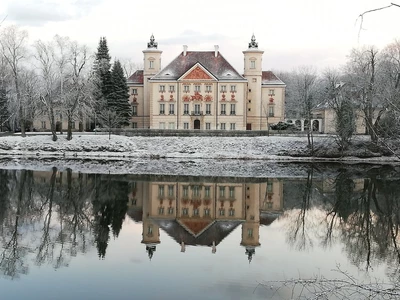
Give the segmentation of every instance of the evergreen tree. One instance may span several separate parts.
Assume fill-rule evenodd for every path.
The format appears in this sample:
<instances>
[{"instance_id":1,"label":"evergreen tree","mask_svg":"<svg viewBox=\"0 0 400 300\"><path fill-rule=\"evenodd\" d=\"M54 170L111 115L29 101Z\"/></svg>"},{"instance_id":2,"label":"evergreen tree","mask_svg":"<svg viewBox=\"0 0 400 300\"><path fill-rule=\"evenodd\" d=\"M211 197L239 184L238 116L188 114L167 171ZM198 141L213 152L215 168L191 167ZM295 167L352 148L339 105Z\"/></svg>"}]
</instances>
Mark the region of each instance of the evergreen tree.
<instances>
[{"instance_id":1,"label":"evergreen tree","mask_svg":"<svg viewBox=\"0 0 400 300\"><path fill-rule=\"evenodd\" d=\"M111 58L109 54L109 50L107 45L107 41L105 37L101 37L99 43L96 55L96 59L94 65L94 69L97 76L97 88L95 94L97 101L96 109L98 112L105 108L109 106L110 99L113 89L111 74L111 64L110 62Z\"/></svg>"},{"instance_id":2,"label":"evergreen tree","mask_svg":"<svg viewBox=\"0 0 400 300\"><path fill-rule=\"evenodd\" d=\"M128 125L129 123L131 109L129 103L129 90L122 66L119 60L116 60L113 65L111 73L113 86L113 92L110 98L111 100L109 104L109 108L116 112L120 116L122 120L122 125Z\"/></svg>"}]
</instances>

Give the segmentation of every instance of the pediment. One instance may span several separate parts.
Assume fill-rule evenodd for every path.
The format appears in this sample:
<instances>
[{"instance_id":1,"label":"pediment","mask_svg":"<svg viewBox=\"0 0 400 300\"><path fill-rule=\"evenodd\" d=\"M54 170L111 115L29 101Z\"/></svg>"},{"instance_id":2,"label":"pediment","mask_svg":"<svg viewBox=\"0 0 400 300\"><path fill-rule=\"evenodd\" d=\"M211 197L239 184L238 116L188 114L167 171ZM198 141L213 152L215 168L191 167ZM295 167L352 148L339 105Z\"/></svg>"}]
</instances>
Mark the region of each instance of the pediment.
<instances>
[{"instance_id":1,"label":"pediment","mask_svg":"<svg viewBox=\"0 0 400 300\"><path fill-rule=\"evenodd\" d=\"M207 228L211 226L214 222L213 220L207 220L209 219L204 220L200 219L179 219L178 222L190 233L195 237L199 235L204 232Z\"/></svg>"},{"instance_id":2,"label":"pediment","mask_svg":"<svg viewBox=\"0 0 400 300\"><path fill-rule=\"evenodd\" d=\"M199 63L197 63L191 68L186 72L183 74L179 80L187 80L202 81L204 80L209 81L213 81L217 79Z\"/></svg>"}]
</instances>

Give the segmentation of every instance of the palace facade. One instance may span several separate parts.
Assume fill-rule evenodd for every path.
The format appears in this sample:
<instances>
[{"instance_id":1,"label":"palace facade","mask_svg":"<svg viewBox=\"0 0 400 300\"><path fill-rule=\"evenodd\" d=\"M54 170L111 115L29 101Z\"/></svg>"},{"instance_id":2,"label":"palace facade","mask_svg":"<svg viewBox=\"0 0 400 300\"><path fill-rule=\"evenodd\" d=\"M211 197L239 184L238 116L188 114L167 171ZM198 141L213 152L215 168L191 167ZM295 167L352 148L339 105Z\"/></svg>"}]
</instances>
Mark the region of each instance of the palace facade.
<instances>
[{"instance_id":1,"label":"palace facade","mask_svg":"<svg viewBox=\"0 0 400 300\"><path fill-rule=\"evenodd\" d=\"M284 120L285 84L272 71L262 71L262 58L264 51L258 49L258 44L253 34L247 49L243 51L244 59L244 72L240 75L224 57L216 45L213 51L188 51L187 45L183 47L183 51L165 67L161 68L161 59L162 51L158 49L158 44L152 35L146 49L143 50L144 60L144 70L138 70L127 79L130 92L130 102L132 106L132 128L168 129L189 130L193 129L210 130L266 130L268 125Z\"/></svg>"}]
</instances>

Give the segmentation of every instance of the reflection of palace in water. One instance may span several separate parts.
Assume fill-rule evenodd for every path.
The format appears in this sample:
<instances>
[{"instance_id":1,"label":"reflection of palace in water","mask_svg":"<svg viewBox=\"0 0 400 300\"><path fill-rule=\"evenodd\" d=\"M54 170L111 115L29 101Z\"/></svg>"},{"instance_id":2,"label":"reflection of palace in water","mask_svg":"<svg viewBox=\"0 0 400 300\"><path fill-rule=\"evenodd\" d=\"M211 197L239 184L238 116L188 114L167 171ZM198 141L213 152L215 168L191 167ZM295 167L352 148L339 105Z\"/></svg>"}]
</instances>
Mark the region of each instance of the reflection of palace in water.
<instances>
[{"instance_id":1,"label":"reflection of palace in water","mask_svg":"<svg viewBox=\"0 0 400 300\"><path fill-rule=\"evenodd\" d=\"M172 237L179 245L180 251L185 252L187 245L207 246L211 248L212 253L216 253L218 244L237 227L241 225L242 231L240 244L245 248L245 252L250 262L255 252L255 248L259 246L259 225L267 225L274 221L283 210L282 182L277 179L270 179L260 183L238 183L176 182L134 182L129 202L129 215L136 221L143 223L143 237L142 241L146 246L146 250L151 258L156 250L156 246L160 242L160 228Z\"/></svg>"}]
</instances>

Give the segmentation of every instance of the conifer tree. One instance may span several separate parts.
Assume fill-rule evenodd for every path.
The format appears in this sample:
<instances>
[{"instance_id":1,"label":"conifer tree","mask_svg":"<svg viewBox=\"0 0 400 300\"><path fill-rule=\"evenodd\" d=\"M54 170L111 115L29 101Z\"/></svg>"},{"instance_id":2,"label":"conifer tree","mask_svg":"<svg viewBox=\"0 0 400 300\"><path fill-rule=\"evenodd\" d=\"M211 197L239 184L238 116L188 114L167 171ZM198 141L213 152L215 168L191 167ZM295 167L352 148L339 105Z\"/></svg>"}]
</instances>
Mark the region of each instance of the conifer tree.
<instances>
[{"instance_id":1,"label":"conifer tree","mask_svg":"<svg viewBox=\"0 0 400 300\"><path fill-rule=\"evenodd\" d=\"M129 95L129 90L122 66L119 60L116 60L113 65L112 71L111 71L113 87L113 92L110 98L111 98L110 105L109 104L110 109L114 111L119 115L122 120L122 125L128 125L129 123L130 114Z\"/></svg>"},{"instance_id":2,"label":"conifer tree","mask_svg":"<svg viewBox=\"0 0 400 300\"><path fill-rule=\"evenodd\" d=\"M111 64L110 62L111 58L109 54L109 50L107 45L107 41L105 37L101 37L99 43L98 50L97 48L96 58L95 62L94 69L97 75L97 86L96 95L97 102L96 109L98 112L103 109L109 107L110 97L113 91L113 88L111 74Z\"/></svg>"}]
</instances>

